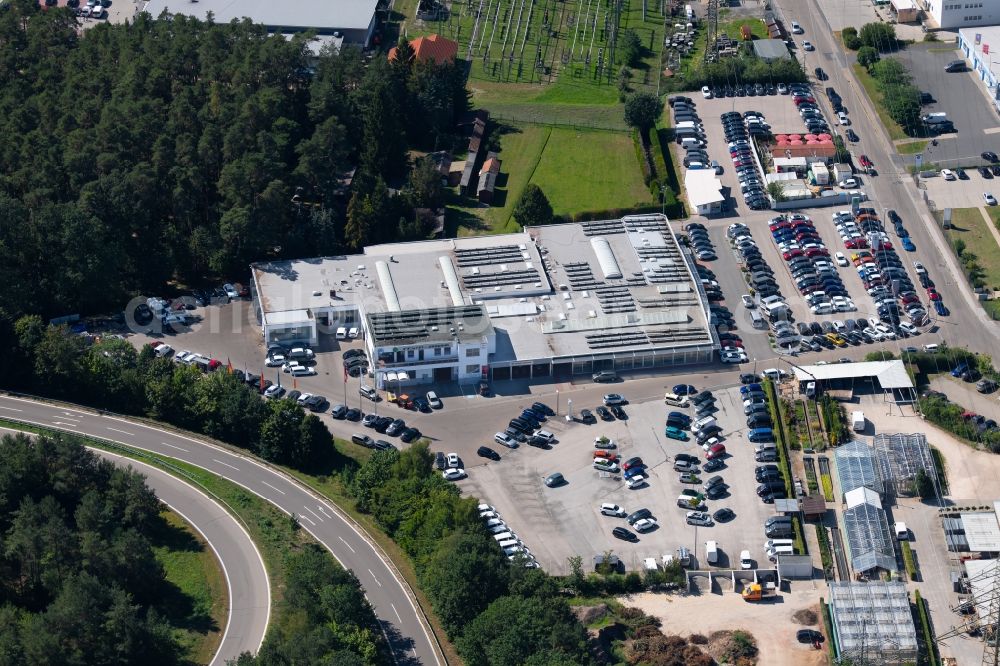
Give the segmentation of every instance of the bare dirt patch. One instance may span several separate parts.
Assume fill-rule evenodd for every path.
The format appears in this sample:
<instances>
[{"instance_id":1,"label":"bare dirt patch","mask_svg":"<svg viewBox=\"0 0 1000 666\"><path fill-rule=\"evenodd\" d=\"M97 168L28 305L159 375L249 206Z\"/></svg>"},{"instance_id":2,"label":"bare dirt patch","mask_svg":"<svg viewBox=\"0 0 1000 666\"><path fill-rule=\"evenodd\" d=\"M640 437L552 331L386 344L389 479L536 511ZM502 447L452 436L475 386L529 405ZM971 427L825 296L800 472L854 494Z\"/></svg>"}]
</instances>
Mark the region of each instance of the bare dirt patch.
<instances>
[{"instance_id":1,"label":"bare dirt patch","mask_svg":"<svg viewBox=\"0 0 1000 666\"><path fill-rule=\"evenodd\" d=\"M818 616L816 612L810 609L803 609L792 614L791 619L796 623L809 626L816 625L818 622Z\"/></svg>"}]
</instances>

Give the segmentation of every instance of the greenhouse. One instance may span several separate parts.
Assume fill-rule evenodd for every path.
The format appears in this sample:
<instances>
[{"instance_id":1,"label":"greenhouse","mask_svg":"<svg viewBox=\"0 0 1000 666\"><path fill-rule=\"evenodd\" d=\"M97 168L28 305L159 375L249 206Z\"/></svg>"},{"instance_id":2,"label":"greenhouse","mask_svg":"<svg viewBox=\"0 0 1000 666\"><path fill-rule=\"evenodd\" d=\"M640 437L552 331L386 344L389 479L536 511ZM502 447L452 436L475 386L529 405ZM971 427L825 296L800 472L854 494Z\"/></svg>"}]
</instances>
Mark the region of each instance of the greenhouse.
<instances>
[{"instance_id":1,"label":"greenhouse","mask_svg":"<svg viewBox=\"0 0 1000 666\"><path fill-rule=\"evenodd\" d=\"M844 523L852 569L859 573L866 573L874 570L897 571L893 538L878 494L866 487L859 487L845 494L847 507L843 514Z\"/></svg>"},{"instance_id":2,"label":"greenhouse","mask_svg":"<svg viewBox=\"0 0 1000 666\"><path fill-rule=\"evenodd\" d=\"M829 606L833 631L833 639L838 659L845 661L853 659L860 660L878 655L878 663L894 666L916 662L918 650L916 631L905 583L873 581L868 583L845 582L831 582L829 588L830 599Z\"/></svg>"},{"instance_id":3,"label":"greenhouse","mask_svg":"<svg viewBox=\"0 0 1000 666\"><path fill-rule=\"evenodd\" d=\"M873 450L863 442L854 440L836 449L834 455L839 482L841 490L845 495L852 490L862 487L870 488L880 495L884 491L878 471Z\"/></svg>"},{"instance_id":4,"label":"greenhouse","mask_svg":"<svg viewBox=\"0 0 1000 666\"><path fill-rule=\"evenodd\" d=\"M885 486L885 490L899 496L912 496L916 494L914 483L918 470L923 469L931 479L940 496L940 490L933 458L925 436L919 433L909 434L877 434L874 439L874 448L878 469Z\"/></svg>"}]
</instances>

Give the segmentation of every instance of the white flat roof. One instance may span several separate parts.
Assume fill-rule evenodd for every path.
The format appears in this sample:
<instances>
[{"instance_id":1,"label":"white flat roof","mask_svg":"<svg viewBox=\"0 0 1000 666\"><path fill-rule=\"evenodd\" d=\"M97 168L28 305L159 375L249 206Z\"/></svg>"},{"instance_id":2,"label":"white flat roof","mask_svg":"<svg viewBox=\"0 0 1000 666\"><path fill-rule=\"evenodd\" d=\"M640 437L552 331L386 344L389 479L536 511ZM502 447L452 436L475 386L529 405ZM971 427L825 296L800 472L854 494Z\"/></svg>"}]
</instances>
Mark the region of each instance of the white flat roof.
<instances>
[{"instance_id":1,"label":"white flat roof","mask_svg":"<svg viewBox=\"0 0 1000 666\"><path fill-rule=\"evenodd\" d=\"M308 310L303 309L291 310L269 313L265 313L265 323L269 325L296 324L305 323L310 322L312 318Z\"/></svg>"},{"instance_id":2,"label":"white flat roof","mask_svg":"<svg viewBox=\"0 0 1000 666\"><path fill-rule=\"evenodd\" d=\"M725 201L725 197L722 192L722 186L721 182L712 169L686 170L685 177L685 187L690 204L696 207L704 206Z\"/></svg>"},{"instance_id":3,"label":"white flat roof","mask_svg":"<svg viewBox=\"0 0 1000 666\"><path fill-rule=\"evenodd\" d=\"M881 499L879 494L867 487L863 486L850 490L844 494L844 499L848 509L854 508L863 504L867 504L882 508Z\"/></svg>"},{"instance_id":4,"label":"white flat roof","mask_svg":"<svg viewBox=\"0 0 1000 666\"><path fill-rule=\"evenodd\" d=\"M196 4L188 0L151 0L144 9L155 18L164 10L171 14L186 14L205 20L209 12L213 13L215 23L222 24L245 17L256 23L271 27L280 27L367 30L373 18L378 0L286 0L282 2L271 0L200 0Z\"/></svg>"},{"instance_id":5,"label":"white flat roof","mask_svg":"<svg viewBox=\"0 0 1000 666\"><path fill-rule=\"evenodd\" d=\"M859 379L871 377L876 377L882 389L894 389L913 388L913 384L901 360L842 363L823 365L809 365L793 367L793 371L798 381L825 381L841 379Z\"/></svg>"},{"instance_id":6,"label":"white flat roof","mask_svg":"<svg viewBox=\"0 0 1000 666\"><path fill-rule=\"evenodd\" d=\"M960 513L968 544L971 552L1000 552L1000 525L997 520L996 514L992 512Z\"/></svg>"}]
</instances>

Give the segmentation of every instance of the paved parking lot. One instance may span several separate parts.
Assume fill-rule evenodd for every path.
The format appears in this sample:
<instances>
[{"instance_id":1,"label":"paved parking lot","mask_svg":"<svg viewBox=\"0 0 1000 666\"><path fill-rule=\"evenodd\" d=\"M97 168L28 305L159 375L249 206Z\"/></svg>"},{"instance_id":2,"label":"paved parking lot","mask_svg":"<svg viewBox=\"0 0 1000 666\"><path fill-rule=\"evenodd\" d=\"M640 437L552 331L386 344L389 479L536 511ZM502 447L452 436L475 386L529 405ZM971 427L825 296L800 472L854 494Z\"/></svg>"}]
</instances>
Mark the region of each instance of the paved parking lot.
<instances>
[{"instance_id":1,"label":"paved parking lot","mask_svg":"<svg viewBox=\"0 0 1000 666\"><path fill-rule=\"evenodd\" d=\"M983 163L979 155L985 150L1000 151L1000 136L997 132L998 117L986 98L983 85L972 72L957 73L944 73L944 66L952 60L963 59L961 52L951 44L918 43L912 45L895 55L906 65L913 76L914 84L920 89L931 93L936 102L923 107L925 113L945 112L955 125L956 132L938 137L938 146L928 146L924 153L924 162L934 162L944 167L960 165L977 165ZM906 156L910 162L913 156Z\"/></svg>"},{"instance_id":2,"label":"paved parking lot","mask_svg":"<svg viewBox=\"0 0 1000 666\"><path fill-rule=\"evenodd\" d=\"M789 95L777 95L712 99L703 99L698 93L691 96L704 127L709 157L723 166L724 172L720 177L723 186L728 188L729 199L727 203L728 215L713 216L712 221L755 216L769 211L751 211L746 205L740 192L739 181L733 169L728 150L728 145L720 118L723 113L734 111L743 112L753 110L763 113L774 134L806 132L805 125ZM684 151L674 143L677 164L681 164ZM836 123L827 118L831 130L835 130Z\"/></svg>"},{"instance_id":3,"label":"paved parking lot","mask_svg":"<svg viewBox=\"0 0 1000 666\"><path fill-rule=\"evenodd\" d=\"M503 461L472 467L466 480L459 482L464 493L493 505L548 572L568 573L568 558L578 554L589 564L593 556L612 549L630 570L640 570L644 557L659 558L682 545L697 553L700 568L707 568L704 557L706 539L717 540L722 552L720 567L727 569L745 548L762 564L767 564L762 549L764 538L762 525L766 516L773 514L773 505L765 505L756 497L752 447L745 438L745 418L737 389L712 390L718 399L716 417L723 428L728 453L723 470L701 475L702 480L719 473L730 487L727 497L705 501L710 512L728 506L738 514L731 522L697 529L685 523L685 510L676 506L677 497L685 486L671 467L676 453L697 454L704 461L704 453L693 440L683 443L663 437L663 422L668 408L659 400L625 406L628 420L588 425L558 422L546 426L559 440L549 451L526 446L512 452L502 449ZM616 476L603 476L592 468L593 441L601 435L615 439L621 459L640 455L650 468L649 485L632 491ZM624 519L600 515L601 502L616 503L631 512L644 507L652 511L660 526L632 543L613 538L612 527L627 525ZM543 478L558 470L569 482L559 488L546 488Z\"/></svg>"},{"instance_id":4,"label":"paved parking lot","mask_svg":"<svg viewBox=\"0 0 1000 666\"><path fill-rule=\"evenodd\" d=\"M960 180L946 181L942 176L935 176L927 178L921 178L921 183L926 190L928 199L932 202L937 210L942 210L946 208L962 208L979 207L984 205L984 192L1000 196L1000 179L996 178L985 179L976 169L966 169L969 180Z\"/></svg>"}]
</instances>

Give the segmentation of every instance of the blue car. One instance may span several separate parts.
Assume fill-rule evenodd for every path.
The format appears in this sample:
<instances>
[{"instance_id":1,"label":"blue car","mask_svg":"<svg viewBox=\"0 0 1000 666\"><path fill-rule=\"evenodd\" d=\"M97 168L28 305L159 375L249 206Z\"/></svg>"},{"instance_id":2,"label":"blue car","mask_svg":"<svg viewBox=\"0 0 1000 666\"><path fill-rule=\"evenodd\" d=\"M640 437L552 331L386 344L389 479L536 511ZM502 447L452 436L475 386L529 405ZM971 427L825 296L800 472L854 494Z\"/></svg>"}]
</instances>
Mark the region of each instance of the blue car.
<instances>
[{"instance_id":1,"label":"blue car","mask_svg":"<svg viewBox=\"0 0 1000 666\"><path fill-rule=\"evenodd\" d=\"M933 303L936 311L939 316L947 316L949 313L948 309L944 306L943 302L939 301L934 301Z\"/></svg>"},{"instance_id":2,"label":"blue car","mask_svg":"<svg viewBox=\"0 0 1000 666\"><path fill-rule=\"evenodd\" d=\"M625 479L629 479L635 476L645 474L646 468L644 465L636 465L638 466L631 467L627 470L624 471L623 476Z\"/></svg>"},{"instance_id":3,"label":"blue car","mask_svg":"<svg viewBox=\"0 0 1000 666\"><path fill-rule=\"evenodd\" d=\"M954 377L959 377L969 369L969 364L964 362L952 369L951 374Z\"/></svg>"},{"instance_id":4,"label":"blue car","mask_svg":"<svg viewBox=\"0 0 1000 666\"><path fill-rule=\"evenodd\" d=\"M916 249L914 244L910 238L907 236L901 239L902 247L907 251L912 252Z\"/></svg>"},{"instance_id":5,"label":"blue car","mask_svg":"<svg viewBox=\"0 0 1000 666\"><path fill-rule=\"evenodd\" d=\"M745 394L753 392L762 392L762 388L761 384L757 383L752 383L752 384L741 386L740 390L741 394Z\"/></svg>"}]
</instances>

